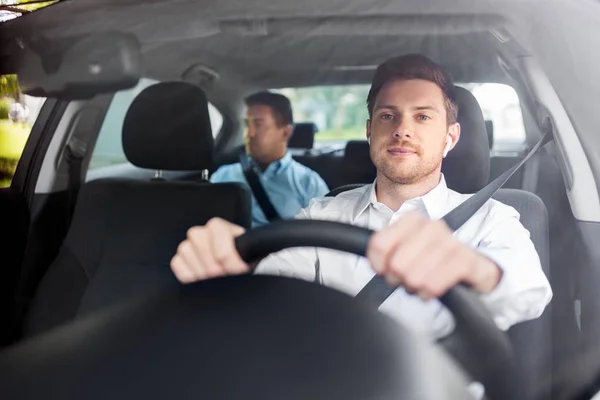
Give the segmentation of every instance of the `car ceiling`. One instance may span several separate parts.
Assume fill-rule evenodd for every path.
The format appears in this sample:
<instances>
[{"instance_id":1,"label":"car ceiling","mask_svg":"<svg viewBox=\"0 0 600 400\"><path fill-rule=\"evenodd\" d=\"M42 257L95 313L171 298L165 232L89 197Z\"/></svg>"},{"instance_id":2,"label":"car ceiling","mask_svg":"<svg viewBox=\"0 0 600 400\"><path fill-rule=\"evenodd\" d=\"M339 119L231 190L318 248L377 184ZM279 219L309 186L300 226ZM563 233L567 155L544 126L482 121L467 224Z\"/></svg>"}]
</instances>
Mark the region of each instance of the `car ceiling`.
<instances>
[{"instance_id":1,"label":"car ceiling","mask_svg":"<svg viewBox=\"0 0 600 400\"><path fill-rule=\"evenodd\" d=\"M522 22L535 8L547 3L542 1L515 1L461 0L449 2L440 0L281 0L277 1L257 0L69 0L0 25L1 37L36 34L49 39L109 30L118 30L135 34L142 43L147 76L161 80L180 79L190 67L201 65L216 71L220 79L216 84L225 91L227 87L248 89L338 83L369 82L375 65L395 54L420 52L439 62L452 73L456 81L506 81L506 75L499 66L494 45L499 43L489 31Z\"/></svg>"},{"instance_id":2,"label":"car ceiling","mask_svg":"<svg viewBox=\"0 0 600 400\"><path fill-rule=\"evenodd\" d=\"M502 27L507 19L484 2L462 1L449 3L436 1L368 1L360 0L258 1L254 0L158 1L71 0L21 18L18 24L6 23L11 35L33 31L49 38L82 34L96 31L117 30L134 33L142 41L147 75L160 80L179 79L191 65L204 65L216 71L226 86L270 87L297 86L332 83L368 82L372 73L370 66L376 65L393 54L420 52L442 63L460 81L503 81L505 77L498 64L492 44L494 39L488 31L490 27ZM472 55L476 50L478 62L472 63Z\"/></svg>"},{"instance_id":3,"label":"car ceiling","mask_svg":"<svg viewBox=\"0 0 600 400\"><path fill-rule=\"evenodd\" d=\"M224 98L233 98L258 88L336 83L368 82L372 74L372 66L395 54L410 52L422 52L447 68L458 81L504 81L507 77L498 65L496 47L503 41L489 32L509 32L522 46L524 55L530 53L538 60L557 90L578 131L588 143L585 147L591 163L600 171L600 135L594 134L600 124L600 114L595 111L596 98L600 98L600 80L597 75L600 64L600 52L590 50L600 48L600 5L594 0L420 0L302 0L70 0L0 24L1 39L36 34L50 39L99 31L116 30L134 33L142 41L147 76L161 80L181 79L184 72L195 65L204 65L216 71L220 79L206 90ZM8 47L3 44L2 54L6 55Z\"/></svg>"}]
</instances>

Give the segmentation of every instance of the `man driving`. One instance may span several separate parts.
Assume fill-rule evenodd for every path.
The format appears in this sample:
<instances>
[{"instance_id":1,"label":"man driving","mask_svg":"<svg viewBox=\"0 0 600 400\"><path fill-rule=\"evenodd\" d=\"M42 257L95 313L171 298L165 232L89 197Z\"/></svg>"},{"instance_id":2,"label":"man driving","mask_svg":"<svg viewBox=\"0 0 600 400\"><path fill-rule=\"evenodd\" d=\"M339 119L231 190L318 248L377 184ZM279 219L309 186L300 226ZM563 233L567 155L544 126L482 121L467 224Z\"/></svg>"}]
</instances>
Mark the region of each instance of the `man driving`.
<instances>
[{"instance_id":1,"label":"man driving","mask_svg":"<svg viewBox=\"0 0 600 400\"><path fill-rule=\"evenodd\" d=\"M458 107L454 99L452 78L443 69L424 56L407 55L387 60L376 69L367 101L369 118L366 124L366 136L370 144L370 156L377 169L375 183L328 198L314 199L296 218L336 221L370 228L376 232L369 241L366 258L326 249L304 248L284 250L266 258L257 266L256 273L288 276L317 282L356 295L376 273L392 285L402 285L381 305L380 310L419 331L437 338L447 335L453 328L452 317L436 298L458 283L470 284L480 294L499 328L505 330L519 322L539 317L553 296L550 285L542 270L537 252L515 209L491 199L454 233L439 219L467 199L470 195L460 194L448 188L441 170L442 159L454 148L460 137L460 126L457 122ZM181 243L170 267L178 279L185 283L219 276L245 273L249 269L235 250L234 238L244 232L242 228L216 218L204 225L190 229L186 240Z\"/></svg>"},{"instance_id":2,"label":"man driving","mask_svg":"<svg viewBox=\"0 0 600 400\"><path fill-rule=\"evenodd\" d=\"M252 227L265 225L271 220L280 218L287 219L292 218L314 198L324 196L329 190L325 182L316 172L294 160L287 149L288 140L292 134L293 114L289 99L281 94L266 92L260 92L247 97L245 101L247 107L245 120L246 128L244 136L246 154L239 163L224 166L218 169L211 177L211 182L239 182L249 186L252 192Z\"/></svg>"}]
</instances>

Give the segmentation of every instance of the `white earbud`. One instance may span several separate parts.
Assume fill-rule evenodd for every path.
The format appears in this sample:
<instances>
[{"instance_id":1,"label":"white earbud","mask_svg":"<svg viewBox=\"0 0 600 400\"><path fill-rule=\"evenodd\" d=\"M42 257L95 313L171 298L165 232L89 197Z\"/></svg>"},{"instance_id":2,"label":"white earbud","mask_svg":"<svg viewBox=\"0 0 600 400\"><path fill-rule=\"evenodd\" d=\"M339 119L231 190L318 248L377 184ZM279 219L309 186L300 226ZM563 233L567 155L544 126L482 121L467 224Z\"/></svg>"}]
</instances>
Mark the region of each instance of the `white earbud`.
<instances>
[{"instance_id":1,"label":"white earbud","mask_svg":"<svg viewBox=\"0 0 600 400\"><path fill-rule=\"evenodd\" d=\"M451 144L452 146L452 141L450 137L449 136L446 142L446 145L443 154L443 158L445 158L450 150Z\"/></svg>"},{"instance_id":2,"label":"white earbud","mask_svg":"<svg viewBox=\"0 0 600 400\"><path fill-rule=\"evenodd\" d=\"M370 144L370 135L367 139L369 146Z\"/></svg>"}]
</instances>

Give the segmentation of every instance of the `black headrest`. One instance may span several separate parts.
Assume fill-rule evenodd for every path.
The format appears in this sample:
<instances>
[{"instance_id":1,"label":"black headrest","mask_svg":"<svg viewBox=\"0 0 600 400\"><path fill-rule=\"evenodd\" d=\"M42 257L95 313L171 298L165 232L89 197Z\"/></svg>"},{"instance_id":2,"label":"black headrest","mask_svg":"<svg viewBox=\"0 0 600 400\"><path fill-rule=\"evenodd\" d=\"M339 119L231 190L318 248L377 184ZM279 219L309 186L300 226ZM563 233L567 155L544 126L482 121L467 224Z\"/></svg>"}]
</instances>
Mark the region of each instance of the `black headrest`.
<instances>
[{"instance_id":1,"label":"black headrest","mask_svg":"<svg viewBox=\"0 0 600 400\"><path fill-rule=\"evenodd\" d=\"M124 152L128 160L138 167L161 170L199 170L211 168L213 161L213 139L206 95L199 87L183 82L163 82L151 86L145 89L134 99L127 112L124 122L122 136Z\"/></svg>"},{"instance_id":2,"label":"black headrest","mask_svg":"<svg viewBox=\"0 0 600 400\"><path fill-rule=\"evenodd\" d=\"M370 156L369 143L365 140L351 140L347 142L344 153L344 161L348 163L358 164L362 167L368 163L372 163Z\"/></svg>"},{"instance_id":3,"label":"black headrest","mask_svg":"<svg viewBox=\"0 0 600 400\"><path fill-rule=\"evenodd\" d=\"M308 122L302 123L295 123L292 135L289 140L288 147L292 148L307 149L312 149L314 144L314 137L318 129L314 123Z\"/></svg>"},{"instance_id":4,"label":"black headrest","mask_svg":"<svg viewBox=\"0 0 600 400\"><path fill-rule=\"evenodd\" d=\"M455 86L455 92L456 100L459 106L458 121L461 126L461 135L459 141L453 150L449 152L442 164L442 169L449 188L462 193L473 193L478 191L488 183L490 170L489 144L483 115L479 104L475 98L468 90Z\"/></svg>"},{"instance_id":5,"label":"black headrest","mask_svg":"<svg viewBox=\"0 0 600 400\"><path fill-rule=\"evenodd\" d=\"M351 183L370 183L375 179L376 173L376 169L370 157L369 143L365 140L352 140L347 142L344 153L343 164L343 173L348 176L352 176Z\"/></svg>"},{"instance_id":6,"label":"black headrest","mask_svg":"<svg viewBox=\"0 0 600 400\"><path fill-rule=\"evenodd\" d=\"M489 120L485 120L486 129L488 137L489 147L491 149L492 149L494 140L494 126L493 121Z\"/></svg>"}]
</instances>

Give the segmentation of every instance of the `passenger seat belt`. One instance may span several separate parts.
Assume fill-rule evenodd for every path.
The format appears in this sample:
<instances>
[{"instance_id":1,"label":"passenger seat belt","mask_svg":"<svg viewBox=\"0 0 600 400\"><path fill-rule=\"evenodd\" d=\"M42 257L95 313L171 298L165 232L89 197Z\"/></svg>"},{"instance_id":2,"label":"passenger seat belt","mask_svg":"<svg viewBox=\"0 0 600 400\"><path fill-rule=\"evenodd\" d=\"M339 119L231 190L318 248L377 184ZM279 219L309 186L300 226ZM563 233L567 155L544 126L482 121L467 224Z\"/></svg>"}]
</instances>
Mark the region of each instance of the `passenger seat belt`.
<instances>
[{"instance_id":1,"label":"passenger seat belt","mask_svg":"<svg viewBox=\"0 0 600 400\"><path fill-rule=\"evenodd\" d=\"M267 194L256 172L251 165L244 160L245 154L240 156L240 162L242 166L244 175L247 182L258 204L268 221L271 222L281 219L279 214L274 207Z\"/></svg>"},{"instance_id":2,"label":"passenger seat belt","mask_svg":"<svg viewBox=\"0 0 600 400\"><path fill-rule=\"evenodd\" d=\"M77 197L81 186L83 163L88 151L89 144L93 144L93 138L99 131L103 122L109 106L114 94L98 95L89 101L73 116L69 134L69 138L64 150L63 155L67 165L68 173L68 191L67 227L70 225L77 200Z\"/></svg>"},{"instance_id":3,"label":"passenger seat belt","mask_svg":"<svg viewBox=\"0 0 600 400\"><path fill-rule=\"evenodd\" d=\"M524 158L518 163L495 179L478 192L442 217L452 231L456 231L474 215L508 180L521 167L543 146L551 140L552 136L552 129L550 125L548 130ZM354 298L373 304L378 307L397 289L390 287L381 276L375 275L367 284Z\"/></svg>"},{"instance_id":4,"label":"passenger seat belt","mask_svg":"<svg viewBox=\"0 0 600 400\"><path fill-rule=\"evenodd\" d=\"M87 151L87 144L76 137L72 137L67 144L64 155L67 163L68 173L68 212L67 223L69 226L73 215L78 193L81 185L81 181L82 163Z\"/></svg>"}]
</instances>

